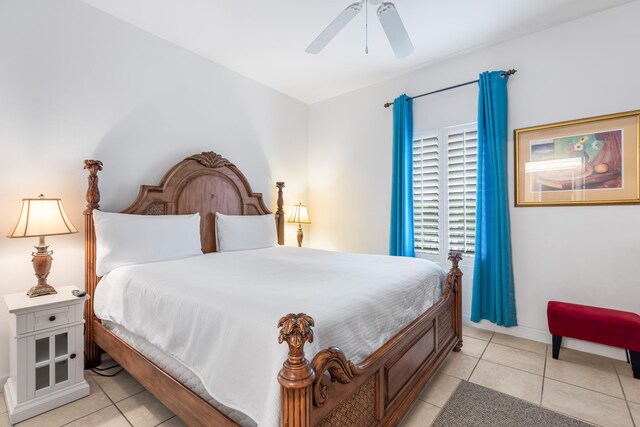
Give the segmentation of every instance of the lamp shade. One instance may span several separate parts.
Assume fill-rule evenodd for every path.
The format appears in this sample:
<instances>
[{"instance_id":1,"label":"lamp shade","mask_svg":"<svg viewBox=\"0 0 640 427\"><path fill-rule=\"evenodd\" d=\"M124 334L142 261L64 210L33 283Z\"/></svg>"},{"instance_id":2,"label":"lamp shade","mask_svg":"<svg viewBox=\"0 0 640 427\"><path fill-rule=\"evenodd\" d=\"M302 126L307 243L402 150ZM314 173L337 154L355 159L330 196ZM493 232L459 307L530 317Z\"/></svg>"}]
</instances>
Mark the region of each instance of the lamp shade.
<instances>
[{"instance_id":1,"label":"lamp shade","mask_svg":"<svg viewBox=\"0 0 640 427\"><path fill-rule=\"evenodd\" d=\"M7 237L14 238L55 235L76 233L77 230L69 219L63 207L61 199L53 198L45 198L42 196L38 198L23 199L20 216L16 225Z\"/></svg>"},{"instance_id":2,"label":"lamp shade","mask_svg":"<svg viewBox=\"0 0 640 427\"><path fill-rule=\"evenodd\" d=\"M290 223L295 223L302 224L300 223L310 224L311 222L308 213L307 207L300 203L293 206L290 212L290 215L287 222Z\"/></svg>"}]
</instances>

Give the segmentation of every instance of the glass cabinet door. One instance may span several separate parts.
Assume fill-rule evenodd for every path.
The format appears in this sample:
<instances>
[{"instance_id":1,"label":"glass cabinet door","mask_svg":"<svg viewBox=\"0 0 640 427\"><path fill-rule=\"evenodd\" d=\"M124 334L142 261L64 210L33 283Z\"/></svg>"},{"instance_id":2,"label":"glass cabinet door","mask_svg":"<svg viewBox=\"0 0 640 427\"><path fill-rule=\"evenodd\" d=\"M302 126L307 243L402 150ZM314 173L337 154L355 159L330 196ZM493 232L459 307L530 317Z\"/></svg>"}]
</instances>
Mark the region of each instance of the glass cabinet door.
<instances>
[{"instance_id":1,"label":"glass cabinet door","mask_svg":"<svg viewBox=\"0 0 640 427\"><path fill-rule=\"evenodd\" d=\"M33 393L28 393L33 397L38 397L69 385L74 381L74 362L77 355L73 353L75 348L73 329L64 329L40 334L33 337L33 370L32 381L29 388Z\"/></svg>"}]
</instances>

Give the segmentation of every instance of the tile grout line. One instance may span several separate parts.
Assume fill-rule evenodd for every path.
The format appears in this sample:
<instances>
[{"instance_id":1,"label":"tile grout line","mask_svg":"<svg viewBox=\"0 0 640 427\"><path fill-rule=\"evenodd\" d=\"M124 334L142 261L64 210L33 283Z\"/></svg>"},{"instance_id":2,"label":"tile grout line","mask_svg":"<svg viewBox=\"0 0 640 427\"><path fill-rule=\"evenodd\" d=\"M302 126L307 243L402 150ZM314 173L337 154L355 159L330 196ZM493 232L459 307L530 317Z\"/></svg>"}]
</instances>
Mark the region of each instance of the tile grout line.
<instances>
[{"instance_id":1,"label":"tile grout line","mask_svg":"<svg viewBox=\"0 0 640 427\"><path fill-rule=\"evenodd\" d=\"M60 427L63 427L68 425L81 419L107 408L112 405L108 405L93 411L92 411L84 415L74 419L70 421L60 425ZM55 410L56 409L61 408L74 402L83 399L87 398L91 396L91 393L89 395L55 408L50 409L50 410L32 417L33 418L47 413ZM104 392L101 387L100 388L96 381L96 384L101 391L108 397ZM32 418L24 420L16 425L17 425ZM13 426L13 424L10 425Z\"/></svg>"},{"instance_id":2,"label":"tile grout line","mask_svg":"<svg viewBox=\"0 0 640 427\"><path fill-rule=\"evenodd\" d=\"M546 378L547 357L548 355L548 347L546 347L545 357L544 358L543 377L541 393L540 398L540 402L539 406L542 407L542 402L544 393L544 389Z\"/></svg>"},{"instance_id":3,"label":"tile grout line","mask_svg":"<svg viewBox=\"0 0 640 427\"><path fill-rule=\"evenodd\" d=\"M112 403L112 404L116 409L124 418L130 426L134 427L132 423L122 411L118 406L117 403L123 402L123 401L147 391L147 389L143 387L143 389L126 397L123 398L116 402L106 392L99 383L99 382L94 379L96 384L103 392ZM159 425L177 416L171 412L173 416L163 421L158 424ZM114 378L113 376L109 378ZM113 380L116 381L118 380ZM156 427L158 426L153 426Z\"/></svg>"},{"instance_id":4,"label":"tile grout line","mask_svg":"<svg viewBox=\"0 0 640 427\"><path fill-rule=\"evenodd\" d=\"M503 364L504 363L497 362L492 360L484 359L482 359L488 362L494 363L499 365L502 366L513 369L523 372L538 376L543 376L544 378L544 367L543 369L543 373L542 375L537 373L532 372L519 368ZM543 356L545 359L545 368L546 366L546 354L544 355L540 353L532 352L527 350L521 349L514 347L505 346L501 344L496 343L492 343L499 346L501 346L506 347L510 349L523 351L540 356Z\"/></svg>"},{"instance_id":5,"label":"tile grout line","mask_svg":"<svg viewBox=\"0 0 640 427\"><path fill-rule=\"evenodd\" d=\"M636 427L636 423L634 419L633 414L630 407L629 401L627 398L625 390L620 377L620 375L614 363L614 369L624 397L624 400L626 404L631 420L633 426Z\"/></svg>"},{"instance_id":6,"label":"tile grout line","mask_svg":"<svg viewBox=\"0 0 640 427\"><path fill-rule=\"evenodd\" d=\"M132 423L129 420L126 416L120 409L117 405L116 403L102 387L96 379L93 380L96 384L109 400L116 409L123 417L128 424L133 427ZM134 396L136 393L128 397ZM126 399L121 399L123 400L127 399L125 398Z\"/></svg>"},{"instance_id":7,"label":"tile grout line","mask_svg":"<svg viewBox=\"0 0 640 427\"><path fill-rule=\"evenodd\" d=\"M112 405L115 407L118 412L122 415L124 419L129 425L133 427L133 424L131 422L118 406L116 404Z\"/></svg>"},{"instance_id":8,"label":"tile grout line","mask_svg":"<svg viewBox=\"0 0 640 427\"><path fill-rule=\"evenodd\" d=\"M533 351L525 349L518 347L513 346L506 344L496 342L492 342L493 344L511 349L522 351L529 353L540 355L543 355L543 353ZM546 347L544 355L546 356Z\"/></svg>"},{"instance_id":9,"label":"tile grout line","mask_svg":"<svg viewBox=\"0 0 640 427\"><path fill-rule=\"evenodd\" d=\"M80 420L88 416L107 408L113 405L108 405L104 407L103 407L91 412L65 423L60 425L60 427L66 426L70 424ZM46 413L65 406L66 405L63 405L57 408L53 408L52 410L42 413L46 415ZM73 403L73 401L68 403ZM25 421L29 420L27 419L28 420L23 420Z\"/></svg>"},{"instance_id":10,"label":"tile grout line","mask_svg":"<svg viewBox=\"0 0 640 427\"><path fill-rule=\"evenodd\" d=\"M545 379L547 379L578 388L582 389L583 390L590 391L598 394L616 399L625 401L626 403L626 399L615 396L596 390L591 389L564 381L549 377L545 377Z\"/></svg>"},{"instance_id":11,"label":"tile grout line","mask_svg":"<svg viewBox=\"0 0 640 427\"><path fill-rule=\"evenodd\" d=\"M606 396L621 400L626 400L626 399L596 390L585 387L554 378L546 376L546 364L548 360L545 355L545 368L544 375L537 374L518 368L506 365L496 362L483 359L484 360L491 363L508 368L540 377L543 377L543 379L548 379L565 384L600 394ZM540 355L540 353L535 353ZM568 363L573 363L572 361Z\"/></svg>"},{"instance_id":12,"label":"tile grout line","mask_svg":"<svg viewBox=\"0 0 640 427\"><path fill-rule=\"evenodd\" d=\"M537 344L541 344L545 346L545 356L550 345L551 344L525 338L517 337L513 335L504 334L497 332L493 332L492 336L491 341L498 345L502 345L503 346L520 350L525 351L536 354L542 354L542 353L522 348L514 346L509 344L501 343L493 341L493 338L498 334L513 338L518 339L525 341L529 341ZM600 357L606 357L605 355ZM580 350L575 350L578 351Z\"/></svg>"},{"instance_id":13,"label":"tile grout line","mask_svg":"<svg viewBox=\"0 0 640 427\"><path fill-rule=\"evenodd\" d=\"M104 407L86 414L76 419L70 421L60 426L61 427L67 426L82 419L98 412L111 406L115 406L116 405L111 404ZM68 403L72 403L74 402L70 402ZM58 408L53 408L56 409Z\"/></svg>"},{"instance_id":14,"label":"tile grout line","mask_svg":"<svg viewBox=\"0 0 640 427\"><path fill-rule=\"evenodd\" d=\"M113 405L124 418L128 423L130 426L135 427L125 414L122 411L118 406L117 403L120 403L130 398L138 395L148 391L147 389L143 387L143 389L124 398L123 398L116 402L112 400L104 390L100 387L107 396L111 401ZM178 416L172 413L172 411L170 412L174 415L173 416L161 422L155 426L153 427L156 427L164 422Z\"/></svg>"},{"instance_id":15,"label":"tile grout line","mask_svg":"<svg viewBox=\"0 0 640 427\"><path fill-rule=\"evenodd\" d=\"M481 354L477 359L477 361L474 366L467 380L466 381L470 382L470 380L477 367L479 364L480 360L482 360L482 357L486 351L491 342L491 340L489 341L487 341L484 349ZM493 338L493 334L492 337L490 338ZM472 357L474 356L469 356Z\"/></svg>"},{"instance_id":16,"label":"tile grout line","mask_svg":"<svg viewBox=\"0 0 640 427\"><path fill-rule=\"evenodd\" d=\"M542 355L542 353L529 350L518 347L516 347L512 345L500 343L492 341L490 341L497 345L499 345L513 349L524 351L535 354ZM545 356L546 354L546 345L545 347Z\"/></svg>"},{"instance_id":17,"label":"tile grout line","mask_svg":"<svg viewBox=\"0 0 640 427\"><path fill-rule=\"evenodd\" d=\"M172 419L177 417L178 416L174 414L174 415L166 420L162 421L154 426L155 427L157 427L164 423L169 421L172 420Z\"/></svg>"},{"instance_id":18,"label":"tile grout line","mask_svg":"<svg viewBox=\"0 0 640 427\"><path fill-rule=\"evenodd\" d=\"M562 412L562 411L545 407L541 407L544 409L555 413L560 414L565 416L576 420L581 421L587 424L599 427L607 427L592 421L591 421L581 418L577 417L577 416Z\"/></svg>"},{"instance_id":19,"label":"tile grout line","mask_svg":"<svg viewBox=\"0 0 640 427\"><path fill-rule=\"evenodd\" d=\"M484 361L498 365L504 367L511 369L517 370L517 371L533 375L540 377L543 377L543 375L538 374L534 373L518 368L507 365L497 362L491 360L483 359Z\"/></svg>"},{"instance_id":20,"label":"tile grout line","mask_svg":"<svg viewBox=\"0 0 640 427\"><path fill-rule=\"evenodd\" d=\"M132 423L128 418L122 411L114 401L114 406L127 422L127 423L133 427L134 427ZM136 393L132 394L132 395L120 400L119 402L121 402L129 398L137 395L145 391L146 391L146 389Z\"/></svg>"}]
</instances>

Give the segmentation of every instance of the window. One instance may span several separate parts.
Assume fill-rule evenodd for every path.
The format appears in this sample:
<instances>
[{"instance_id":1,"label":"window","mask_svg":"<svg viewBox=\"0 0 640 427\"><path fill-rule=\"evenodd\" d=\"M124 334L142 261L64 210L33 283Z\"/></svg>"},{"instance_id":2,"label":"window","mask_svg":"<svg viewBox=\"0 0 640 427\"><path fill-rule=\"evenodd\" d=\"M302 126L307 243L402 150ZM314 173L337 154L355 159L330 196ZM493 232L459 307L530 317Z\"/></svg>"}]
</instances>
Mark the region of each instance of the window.
<instances>
[{"instance_id":1,"label":"window","mask_svg":"<svg viewBox=\"0 0 640 427\"><path fill-rule=\"evenodd\" d=\"M450 249L469 254L474 254L475 230L477 148L477 131L476 124L446 128L421 135L414 135L413 148L414 230L416 251L442 262Z\"/></svg>"}]
</instances>

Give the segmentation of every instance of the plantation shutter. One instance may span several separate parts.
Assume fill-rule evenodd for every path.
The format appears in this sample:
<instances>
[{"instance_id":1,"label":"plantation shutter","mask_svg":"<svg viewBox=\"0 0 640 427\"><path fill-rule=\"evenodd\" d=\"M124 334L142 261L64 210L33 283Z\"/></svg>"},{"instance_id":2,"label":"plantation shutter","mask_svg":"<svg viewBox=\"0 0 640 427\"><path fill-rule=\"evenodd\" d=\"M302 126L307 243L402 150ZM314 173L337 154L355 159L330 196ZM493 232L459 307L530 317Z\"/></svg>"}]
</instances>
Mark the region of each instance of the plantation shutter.
<instances>
[{"instance_id":1,"label":"plantation shutter","mask_svg":"<svg viewBox=\"0 0 640 427\"><path fill-rule=\"evenodd\" d=\"M448 231L449 249L474 254L475 230L476 192L477 160L477 130L467 131L453 130L447 137L448 171L447 175L448 187Z\"/></svg>"},{"instance_id":2,"label":"plantation shutter","mask_svg":"<svg viewBox=\"0 0 640 427\"><path fill-rule=\"evenodd\" d=\"M439 254L440 244L439 174L440 165L438 136L420 138L413 140L413 181L415 250L435 255Z\"/></svg>"}]
</instances>

